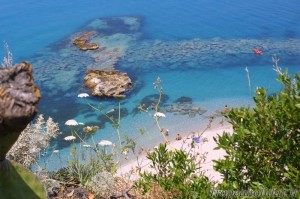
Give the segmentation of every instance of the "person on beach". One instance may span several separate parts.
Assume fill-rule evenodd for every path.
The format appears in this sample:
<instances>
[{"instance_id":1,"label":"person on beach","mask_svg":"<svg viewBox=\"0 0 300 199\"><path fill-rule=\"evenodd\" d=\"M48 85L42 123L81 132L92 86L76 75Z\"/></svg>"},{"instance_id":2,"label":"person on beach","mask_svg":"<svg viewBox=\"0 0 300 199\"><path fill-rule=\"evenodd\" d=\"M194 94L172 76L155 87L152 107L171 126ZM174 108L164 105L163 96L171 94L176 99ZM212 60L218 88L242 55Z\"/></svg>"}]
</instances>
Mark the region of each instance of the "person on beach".
<instances>
[{"instance_id":1,"label":"person on beach","mask_svg":"<svg viewBox=\"0 0 300 199\"><path fill-rule=\"evenodd\" d=\"M169 136L169 129L166 129L165 134L167 136Z\"/></svg>"},{"instance_id":2,"label":"person on beach","mask_svg":"<svg viewBox=\"0 0 300 199\"><path fill-rule=\"evenodd\" d=\"M176 140L181 140L182 138L183 137L179 134L177 134Z\"/></svg>"},{"instance_id":3,"label":"person on beach","mask_svg":"<svg viewBox=\"0 0 300 199\"><path fill-rule=\"evenodd\" d=\"M161 132L165 134L165 136L169 136L169 129L161 128Z\"/></svg>"},{"instance_id":4,"label":"person on beach","mask_svg":"<svg viewBox=\"0 0 300 199\"><path fill-rule=\"evenodd\" d=\"M201 143L201 139L197 136L193 138L193 141L196 143L200 144Z\"/></svg>"},{"instance_id":5,"label":"person on beach","mask_svg":"<svg viewBox=\"0 0 300 199\"><path fill-rule=\"evenodd\" d=\"M151 107L152 110L155 110L156 104L155 103L151 103L150 107Z\"/></svg>"},{"instance_id":6,"label":"person on beach","mask_svg":"<svg viewBox=\"0 0 300 199\"><path fill-rule=\"evenodd\" d=\"M225 106L225 113L228 113L229 112L229 108L226 104Z\"/></svg>"},{"instance_id":7,"label":"person on beach","mask_svg":"<svg viewBox=\"0 0 300 199\"><path fill-rule=\"evenodd\" d=\"M221 121L218 123L221 124L223 127L224 125L224 118L222 117Z\"/></svg>"}]
</instances>

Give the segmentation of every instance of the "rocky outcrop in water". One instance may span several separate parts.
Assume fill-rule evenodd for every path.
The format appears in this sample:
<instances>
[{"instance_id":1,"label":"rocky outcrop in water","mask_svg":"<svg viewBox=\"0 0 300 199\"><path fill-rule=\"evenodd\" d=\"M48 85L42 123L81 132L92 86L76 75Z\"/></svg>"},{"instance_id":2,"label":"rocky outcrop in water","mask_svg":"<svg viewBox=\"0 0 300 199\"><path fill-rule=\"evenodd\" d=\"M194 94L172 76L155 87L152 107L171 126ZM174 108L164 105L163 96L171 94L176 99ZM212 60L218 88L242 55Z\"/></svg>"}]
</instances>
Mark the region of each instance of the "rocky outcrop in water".
<instances>
[{"instance_id":1,"label":"rocky outcrop in water","mask_svg":"<svg viewBox=\"0 0 300 199\"><path fill-rule=\"evenodd\" d=\"M120 72L116 70L111 71L95 70L89 70L86 75L84 79L84 84L91 90L93 95L95 96L106 97L116 97L123 94L131 88L132 82L128 75L125 73Z\"/></svg>"},{"instance_id":2,"label":"rocky outcrop in water","mask_svg":"<svg viewBox=\"0 0 300 199\"><path fill-rule=\"evenodd\" d=\"M288 62L299 63L300 39L274 40L240 39L226 39L216 38L207 40L198 38L187 40L176 40L172 41L143 39L144 34L141 30L143 19L138 17L108 17L94 20L82 27L81 31L73 34L65 40L58 42L46 49L43 49L42 53L31 59L34 66L44 66L35 68L36 78L43 87L47 94L55 95L59 97L60 92L67 96L76 95L76 93L70 93L82 82L77 80L84 77L82 75L88 70L113 70L121 66L123 71L127 68L132 71L145 73L149 71L154 72L177 70L202 70L214 68L237 67L249 65L267 65L271 66L271 56L275 54L280 56L280 60L288 60ZM82 43L90 44L94 43L100 45L99 49L95 50L82 51L75 48L73 43L74 39L78 39L79 44ZM264 56L256 56L253 52L254 46L264 51ZM68 78L64 78L67 74Z\"/></svg>"},{"instance_id":3,"label":"rocky outcrop in water","mask_svg":"<svg viewBox=\"0 0 300 199\"><path fill-rule=\"evenodd\" d=\"M79 39L75 39L73 42L73 44L79 48L79 49L84 51L89 50L95 50L99 48L99 45L95 43L87 43L87 40Z\"/></svg>"},{"instance_id":4,"label":"rocky outcrop in water","mask_svg":"<svg viewBox=\"0 0 300 199\"><path fill-rule=\"evenodd\" d=\"M81 33L73 40L73 44L79 48L79 49L84 51L91 50L95 50L99 48L99 45L95 43L88 43L88 42L91 38L97 34L96 31L92 31L88 32L85 32Z\"/></svg>"},{"instance_id":5,"label":"rocky outcrop in water","mask_svg":"<svg viewBox=\"0 0 300 199\"><path fill-rule=\"evenodd\" d=\"M141 112L139 106L141 106L141 108L146 109L155 110L155 107L158 102L160 95L158 94L153 94L146 96L142 99L137 107L132 110L131 114L136 115L136 114ZM162 94L161 97L159 106L164 106L167 101L169 100L169 96L166 94Z\"/></svg>"},{"instance_id":6,"label":"rocky outcrop in water","mask_svg":"<svg viewBox=\"0 0 300 199\"><path fill-rule=\"evenodd\" d=\"M109 17L107 18L97 19L92 21L85 26L81 28L80 32L76 32L65 39L54 44L43 50L41 53L30 59L33 65L40 66L35 68L35 77L38 84L42 85L46 95L55 96L57 101L61 101L61 97L70 97L78 94L76 88L80 87L83 78L88 70L104 70L106 71L115 70L117 65L124 56L127 48L139 38L142 34L140 31L141 23L141 19L134 17ZM74 46L73 41L79 45L84 44L98 44L99 48L95 50L89 50L83 51Z\"/></svg>"}]
</instances>

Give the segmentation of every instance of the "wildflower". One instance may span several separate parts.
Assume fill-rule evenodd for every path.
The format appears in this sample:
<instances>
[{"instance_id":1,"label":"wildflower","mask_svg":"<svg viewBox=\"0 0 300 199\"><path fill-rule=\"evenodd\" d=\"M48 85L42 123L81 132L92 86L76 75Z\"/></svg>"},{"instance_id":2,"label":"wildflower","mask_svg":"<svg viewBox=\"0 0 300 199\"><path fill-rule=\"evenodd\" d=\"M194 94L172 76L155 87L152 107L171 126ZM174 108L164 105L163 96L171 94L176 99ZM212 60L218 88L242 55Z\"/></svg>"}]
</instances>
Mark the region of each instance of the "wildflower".
<instances>
[{"instance_id":1,"label":"wildflower","mask_svg":"<svg viewBox=\"0 0 300 199\"><path fill-rule=\"evenodd\" d=\"M90 148L91 146L92 145L83 144L85 145L81 145L86 148Z\"/></svg>"},{"instance_id":2,"label":"wildflower","mask_svg":"<svg viewBox=\"0 0 300 199\"><path fill-rule=\"evenodd\" d=\"M59 153L59 150L53 150L53 153Z\"/></svg>"},{"instance_id":3,"label":"wildflower","mask_svg":"<svg viewBox=\"0 0 300 199\"><path fill-rule=\"evenodd\" d=\"M92 131L92 127L88 126L83 129L86 131Z\"/></svg>"},{"instance_id":4,"label":"wildflower","mask_svg":"<svg viewBox=\"0 0 300 199\"><path fill-rule=\"evenodd\" d=\"M160 112L156 112L154 115L154 117L166 117L166 115L165 114Z\"/></svg>"},{"instance_id":5,"label":"wildflower","mask_svg":"<svg viewBox=\"0 0 300 199\"><path fill-rule=\"evenodd\" d=\"M208 139L206 134L204 134L201 136L201 140L204 142L208 142Z\"/></svg>"},{"instance_id":6,"label":"wildflower","mask_svg":"<svg viewBox=\"0 0 300 199\"><path fill-rule=\"evenodd\" d=\"M87 133L93 133L100 128L98 127L100 126L87 126L83 128L83 131Z\"/></svg>"},{"instance_id":7,"label":"wildflower","mask_svg":"<svg viewBox=\"0 0 300 199\"><path fill-rule=\"evenodd\" d=\"M127 155L129 150L127 149L129 148L124 148L126 149L123 149L121 153L125 155Z\"/></svg>"},{"instance_id":8,"label":"wildflower","mask_svg":"<svg viewBox=\"0 0 300 199\"><path fill-rule=\"evenodd\" d=\"M109 113L111 113L115 111L115 109L110 109L107 113L106 111L107 115Z\"/></svg>"},{"instance_id":9,"label":"wildflower","mask_svg":"<svg viewBox=\"0 0 300 199\"><path fill-rule=\"evenodd\" d=\"M259 96L261 94L259 90L259 87L258 88L257 86L256 91Z\"/></svg>"},{"instance_id":10,"label":"wildflower","mask_svg":"<svg viewBox=\"0 0 300 199\"><path fill-rule=\"evenodd\" d=\"M70 119L72 120L67 120L65 123L65 125L72 126L77 126L78 124L76 120Z\"/></svg>"},{"instance_id":11,"label":"wildflower","mask_svg":"<svg viewBox=\"0 0 300 199\"><path fill-rule=\"evenodd\" d=\"M246 166L243 166L241 171L240 174L241 175L248 173L248 170Z\"/></svg>"},{"instance_id":12,"label":"wildflower","mask_svg":"<svg viewBox=\"0 0 300 199\"><path fill-rule=\"evenodd\" d=\"M75 140L77 138L74 136L68 136L64 138L64 140L69 141Z\"/></svg>"},{"instance_id":13,"label":"wildflower","mask_svg":"<svg viewBox=\"0 0 300 199\"><path fill-rule=\"evenodd\" d=\"M82 93L77 96L80 98L84 98L89 97L89 94L85 93Z\"/></svg>"},{"instance_id":14,"label":"wildflower","mask_svg":"<svg viewBox=\"0 0 300 199\"><path fill-rule=\"evenodd\" d=\"M248 178L248 177L244 175L243 177L243 181L242 179L243 183L249 183L250 182L250 178Z\"/></svg>"},{"instance_id":15,"label":"wildflower","mask_svg":"<svg viewBox=\"0 0 300 199\"><path fill-rule=\"evenodd\" d=\"M285 164L284 169L287 171L289 171L288 165L287 167Z\"/></svg>"},{"instance_id":16,"label":"wildflower","mask_svg":"<svg viewBox=\"0 0 300 199\"><path fill-rule=\"evenodd\" d=\"M98 144L98 145L103 146L107 146L112 145L112 142L111 142L107 140L101 140Z\"/></svg>"},{"instance_id":17,"label":"wildflower","mask_svg":"<svg viewBox=\"0 0 300 199\"><path fill-rule=\"evenodd\" d=\"M6 48L7 53L7 57L4 57L2 65L2 67L12 67L13 65L13 56L9 49L8 45L5 41L4 43L4 47Z\"/></svg>"}]
</instances>

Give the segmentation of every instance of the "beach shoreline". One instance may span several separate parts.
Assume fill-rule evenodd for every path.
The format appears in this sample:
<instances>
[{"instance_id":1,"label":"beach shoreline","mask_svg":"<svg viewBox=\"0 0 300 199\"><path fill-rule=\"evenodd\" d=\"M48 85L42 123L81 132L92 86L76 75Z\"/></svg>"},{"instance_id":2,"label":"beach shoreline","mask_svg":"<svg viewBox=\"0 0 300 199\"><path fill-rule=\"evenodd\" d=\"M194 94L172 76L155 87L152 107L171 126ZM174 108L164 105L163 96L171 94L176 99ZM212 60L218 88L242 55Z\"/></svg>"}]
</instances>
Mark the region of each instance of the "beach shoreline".
<instances>
[{"instance_id":1,"label":"beach shoreline","mask_svg":"<svg viewBox=\"0 0 300 199\"><path fill-rule=\"evenodd\" d=\"M179 140L174 140L170 141L167 145L168 150L177 150L182 149L188 153L197 153L201 155L206 155L205 160L201 163L201 167L200 171L206 176L213 182L220 183L222 182L222 175L213 169L213 160L222 159L226 153L222 150L214 150L214 148L218 146L212 138L218 135L222 135L224 131L231 133L233 132L232 125L227 123L223 125L215 125L208 129L204 131L200 132L193 132L188 135L184 136ZM143 171L152 172L154 171L149 167L151 163L146 157L146 152L138 156L136 160L129 160L126 162L121 164L117 171L117 176L126 176L133 180L137 180L139 172L145 172ZM199 137L202 141L199 143L195 143L193 148L190 147L194 137ZM154 148L158 146L152 147Z\"/></svg>"}]
</instances>

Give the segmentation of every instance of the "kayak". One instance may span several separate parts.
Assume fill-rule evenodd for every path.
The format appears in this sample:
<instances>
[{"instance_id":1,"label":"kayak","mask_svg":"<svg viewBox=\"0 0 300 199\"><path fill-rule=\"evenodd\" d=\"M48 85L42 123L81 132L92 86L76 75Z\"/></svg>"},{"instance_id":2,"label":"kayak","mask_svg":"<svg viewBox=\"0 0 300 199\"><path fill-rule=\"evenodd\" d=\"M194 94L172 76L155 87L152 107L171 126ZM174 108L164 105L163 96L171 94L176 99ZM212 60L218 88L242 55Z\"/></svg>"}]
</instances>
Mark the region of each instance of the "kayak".
<instances>
[{"instance_id":1,"label":"kayak","mask_svg":"<svg viewBox=\"0 0 300 199\"><path fill-rule=\"evenodd\" d=\"M255 48L253 49L255 54L260 55L264 54L263 53L262 51L257 48Z\"/></svg>"}]
</instances>

